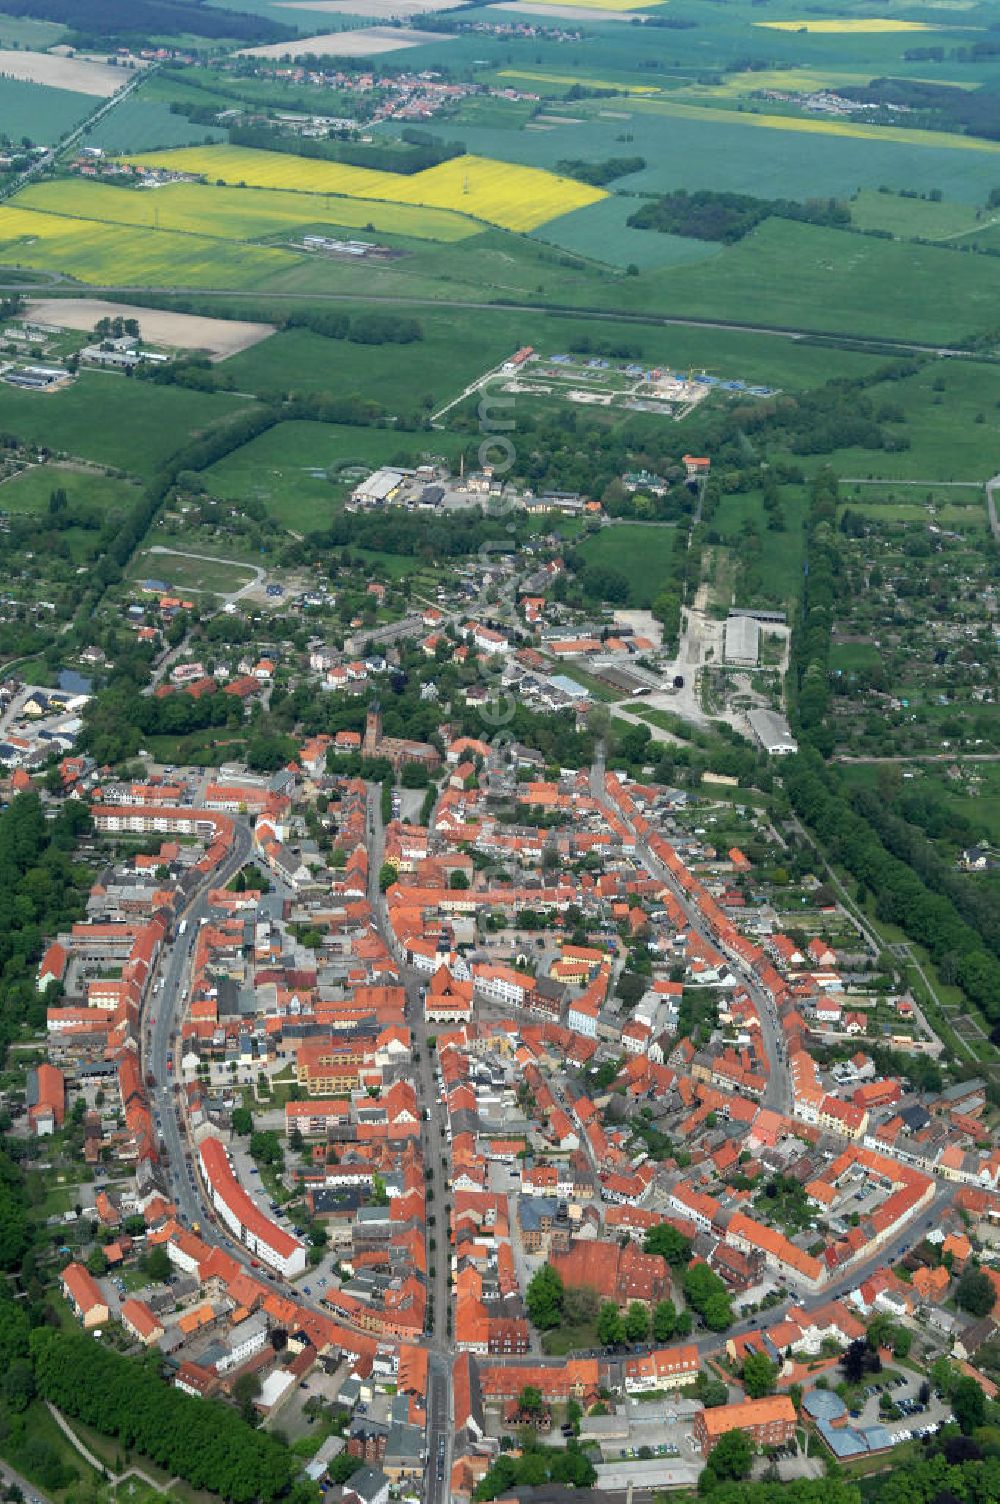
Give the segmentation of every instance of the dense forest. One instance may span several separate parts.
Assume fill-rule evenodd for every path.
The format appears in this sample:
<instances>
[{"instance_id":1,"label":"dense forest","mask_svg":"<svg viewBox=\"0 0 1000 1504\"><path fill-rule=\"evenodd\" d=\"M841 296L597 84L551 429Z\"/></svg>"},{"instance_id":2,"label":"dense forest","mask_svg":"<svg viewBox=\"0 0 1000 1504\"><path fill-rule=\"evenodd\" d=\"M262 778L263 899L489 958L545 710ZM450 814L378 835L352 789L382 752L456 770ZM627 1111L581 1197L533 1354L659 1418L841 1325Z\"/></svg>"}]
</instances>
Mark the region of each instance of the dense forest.
<instances>
[{"instance_id":1,"label":"dense forest","mask_svg":"<svg viewBox=\"0 0 1000 1504\"><path fill-rule=\"evenodd\" d=\"M125 38L140 39L144 46L150 36L195 35L209 39L230 38L242 41L272 42L295 36L294 29L264 17L233 10L218 9L190 0L87 0L84 6L80 0L4 0L4 11L10 15L35 18L65 24L82 40L88 39L99 45Z\"/></svg>"},{"instance_id":2,"label":"dense forest","mask_svg":"<svg viewBox=\"0 0 1000 1504\"><path fill-rule=\"evenodd\" d=\"M618 158L611 158L598 161L588 161L584 159L563 159L555 162L554 171L595 186L604 186L617 179L643 170L646 165L646 158L638 155Z\"/></svg>"},{"instance_id":3,"label":"dense forest","mask_svg":"<svg viewBox=\"0 0 1000 1504\"><path fill-rule=\"evenodd\" d=\"M805 203L782 199L768 200L736 193L701 190L690 192L680 189L645 204L627 219L628 226L703 240L729 244L740 240L766 219L776 217L836 228L845 228L851 225L850 209L836 199L811 200Z\"/></svg>"}]
</instances>

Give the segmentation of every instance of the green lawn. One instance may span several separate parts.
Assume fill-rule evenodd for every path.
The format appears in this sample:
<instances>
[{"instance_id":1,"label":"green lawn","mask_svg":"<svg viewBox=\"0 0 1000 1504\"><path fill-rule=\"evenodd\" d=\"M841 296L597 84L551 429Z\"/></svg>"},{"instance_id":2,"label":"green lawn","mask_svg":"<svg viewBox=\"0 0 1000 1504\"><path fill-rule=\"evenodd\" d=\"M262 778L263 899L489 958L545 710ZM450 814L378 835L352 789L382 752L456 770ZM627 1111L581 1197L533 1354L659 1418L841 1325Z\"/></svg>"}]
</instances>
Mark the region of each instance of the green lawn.
<instances>
[{"instance_id":1,"label":"green lawn","mask_svg":"<svg viewBox=\"0 0 1000 1504\"><path fill-rule=\"evenodd\" d=\"M99 1475L83 1459L64 1435L41 1400L35 1400L23 1415L10 1417L9 1427L0 1439L0 1455L16 1470L38 1486L56 1504L66 1504L79 1497L81 1483L91 1490L99 1486Z\"/></svg>"},{"instance_id":2,"label":"green lawn","mask_svg":"<svg viewBox=\"0 0 1000 1504\"><path fill-rule=\"evenodd\" d=\"M241 391L329 392L340 397L356 395L381 404L393 414L426 411L425 396L434 408L459 393L466 384L518 347L511 318L459 311L447 314L414 308L412 312L423 329L424 339L405 346L395 344L365 345L327 338L305 329L282 330L251 349L231 357L224 367Z\"/></svg>"},{"instance_id":3,"label":"green lawn","mask_svg":"<svg viewBox=\"0 0 1000 1504\"><path fill-rule=\"evenodd\" d=\"M23 440L47 446L57 454L75 456L127 471L144 479L150 478L160 464L189 438L217 420L247 406L246 398L226 394L209 395L96 372L84 372L70 388L54 393L27 392L0 385L0 429L15 433Z\"/></svg>"},{"instance_id":4,"label":"green lawn","mask_svg":"<svg viewBox=\"0 0 1000 1504\"><path fill-rule=\"evenodd\" d=\"M630 591L628 604L634 607L649 607L662 590L677 535L675 526L664 524L623 524L604 528L586 539L578 548L579 555L589 564L596 564L622 572L629 580Z\"/></svg>"}]
</instances>

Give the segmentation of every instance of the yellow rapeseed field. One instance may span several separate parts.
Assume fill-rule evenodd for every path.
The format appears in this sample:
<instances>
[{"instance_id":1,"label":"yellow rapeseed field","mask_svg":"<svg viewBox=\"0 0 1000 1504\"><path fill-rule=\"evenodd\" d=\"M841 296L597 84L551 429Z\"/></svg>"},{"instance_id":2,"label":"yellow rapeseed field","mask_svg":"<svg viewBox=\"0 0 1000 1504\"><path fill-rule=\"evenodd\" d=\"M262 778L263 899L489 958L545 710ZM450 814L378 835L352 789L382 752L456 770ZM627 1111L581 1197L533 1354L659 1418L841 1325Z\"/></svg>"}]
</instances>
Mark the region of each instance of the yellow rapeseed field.
<instances>
[{"instance_id":1,"label":"yellow rapeseed field","mask_svg":"<svg viewBox=\"0 0 1000 1504\"><path fill-rule=\"evenodd\" d=\"M772 21L754 22L754 26L782 31L798 32L803 31L819 34L883 33L924 31L939 29L928 23L882 18L860 18L856 19L830 19L791 21Z\"/></svg>"},{"instance_id":2,"label":"yellow rapeseed field","mask_svg":"<svg viewBox=\"0 0 1000 1504\"><path fill-rule=\"evenodd\" d=\"M399 206L342 196L315 200L300 193L175 182L147 192L84 179L63 179L32 185L16 196L17 206L105 222L237 240L250 240L320 228L362 230L371 223L374 229L448 243L481 233L480 226L460 215L421 207Z\"/></svg>"},{"instance_id":3,"label":"yellow rapeseed field","mask_svg":"<svg viewBox=\"0 0 1000 1504\"><path fill-rule=\"evenodd\" d=\"M637 100L634 109L685 119L728 124L734 127L768 129L796 133L821 134L914 146L925 146L936 150L951 149L992 153L1000 152L1000 142L946 132L929 131L910 127L857 124L849 121L822 118L770 115L676 102L672 99Z\"/></svg>"},{"instance_id":4,"label":"yellow rapeseed field","mask_svg":"<svg viewBox=\"0 0 1000 1504\"><path fill-rule=\"evenodd\" d=\"M45 270L57 270L89 284L203 287L253 287L280 270L299 263L293 253L265 247L225 243L202 236L174 234L81 220L4 204L0 208L0 262Z\"/></svg>"},{"instance_id":5,"label":"yellow rapeseed field","mask_svg":"<svg viewBox=\"0 0 1000 1504\"><path fill-rule=\"evenodd\" d=\"M289 190L305 194L338 195L452 211L513 231L530 231L555 218L605 198L605 191L542 170L473 156L455 158L423 172L408 176L259 150L222 145L144 153L128 159L147 166L202 175L210 182Z\"/></svg>"}]
</instances>

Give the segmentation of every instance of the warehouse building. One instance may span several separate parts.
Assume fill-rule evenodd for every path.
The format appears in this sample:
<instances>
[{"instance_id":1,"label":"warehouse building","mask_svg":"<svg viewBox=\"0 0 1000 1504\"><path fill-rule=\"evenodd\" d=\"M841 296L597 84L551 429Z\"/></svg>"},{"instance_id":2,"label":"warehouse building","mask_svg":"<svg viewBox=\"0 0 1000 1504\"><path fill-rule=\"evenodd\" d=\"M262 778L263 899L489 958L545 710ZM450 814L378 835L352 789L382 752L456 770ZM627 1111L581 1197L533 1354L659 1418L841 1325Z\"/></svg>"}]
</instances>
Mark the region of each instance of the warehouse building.
<instances>
[{"instance_id":1,"label":"warehouse building","mask_svg":"<svg viewBox=\"0 0 1000 1504\"><path fill-rule=\"evenodd\" d=\"M792 735L787 721L783 715L768 709L753 709L748 714L748 719L752 733L758 742L769 755L781 756L794 754L798 749L797 743Z\"/></svg>"},{"instance_id":2,"label":"warehouse building","mask_svg":"<svg viewBox=\"0 0 1000 1504\"><path fill-rule=\"evenodd\" d=\"M724 650L725 662L739 665L756 666L759 660L760 642L760 626L756 620L748 616L730 616L725 623Z\"/></svg>"}]
</instances>

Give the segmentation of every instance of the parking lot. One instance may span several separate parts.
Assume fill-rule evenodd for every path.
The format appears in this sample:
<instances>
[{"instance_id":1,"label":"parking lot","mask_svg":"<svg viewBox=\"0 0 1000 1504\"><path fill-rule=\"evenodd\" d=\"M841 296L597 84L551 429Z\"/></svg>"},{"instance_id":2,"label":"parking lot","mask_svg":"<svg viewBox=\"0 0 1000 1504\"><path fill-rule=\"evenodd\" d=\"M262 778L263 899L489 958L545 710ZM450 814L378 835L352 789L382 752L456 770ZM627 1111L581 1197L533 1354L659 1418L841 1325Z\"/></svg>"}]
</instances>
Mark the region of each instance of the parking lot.
<instances>
[{"instance_id":1,"label":"parking lot","mask_svg":"<svg viewBox=\"0 0 1000 1504\"><path fill-rule=\"evenodd\" d=\"M850 1423L859 1426L883 1424L893 1437L894 1442L907 1440L928 1430L935 1431L953 1417L949 1401L940 1398L932 1391L926 1403L920 1401L919 1394L923 1380L920 1375L906 1371L894 1379L887 1379L883 1376L875 1376L865 1390L863 1406L850 1409ZM887 1418L880 1412L880 1403L884 1393L888 1393L902 1414L899 1418Z\"/></svg>"}]
</instances>

